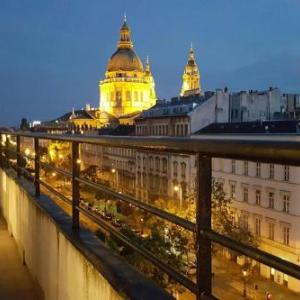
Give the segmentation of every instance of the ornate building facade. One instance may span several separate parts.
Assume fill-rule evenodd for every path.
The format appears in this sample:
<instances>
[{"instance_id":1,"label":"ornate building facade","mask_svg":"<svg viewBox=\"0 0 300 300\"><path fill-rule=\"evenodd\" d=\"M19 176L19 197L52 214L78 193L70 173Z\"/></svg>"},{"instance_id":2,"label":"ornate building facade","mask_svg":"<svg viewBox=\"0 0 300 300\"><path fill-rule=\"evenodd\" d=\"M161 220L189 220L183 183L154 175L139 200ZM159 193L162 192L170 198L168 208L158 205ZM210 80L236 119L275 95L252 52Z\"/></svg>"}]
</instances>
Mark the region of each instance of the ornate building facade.
<instances>
[{"instance_id":1,"label":"ornate building facade","mask_svg":"<svg viewBox=\"0 0 300 300\"><path fill-rule=\"evenodd\" d=\"M123 24L120 30L120 39L118 43L116 52L110 57L105 75L105 79L99 82L100 100L100 110L108 113L118 118L118 117L143 111L156 104L156 100L155 83L150 68L149 62L147 58L145 67L133 49L133 43L131 39L131 32L125 17Z\"/></svg>"},{"instance_id":2,"label":"ornate building facade","mask_svg":"<svg viewBox=\"0 0 300 300\"><path fill-rule=\"evenodd\" d=\"M201 93L200 72L196 62L193 48L191 46L188 57L188 61L185 67L184 72L182 78L182 86L180 95L183 96L187 96Z\"/></svg>"}]
</instances>

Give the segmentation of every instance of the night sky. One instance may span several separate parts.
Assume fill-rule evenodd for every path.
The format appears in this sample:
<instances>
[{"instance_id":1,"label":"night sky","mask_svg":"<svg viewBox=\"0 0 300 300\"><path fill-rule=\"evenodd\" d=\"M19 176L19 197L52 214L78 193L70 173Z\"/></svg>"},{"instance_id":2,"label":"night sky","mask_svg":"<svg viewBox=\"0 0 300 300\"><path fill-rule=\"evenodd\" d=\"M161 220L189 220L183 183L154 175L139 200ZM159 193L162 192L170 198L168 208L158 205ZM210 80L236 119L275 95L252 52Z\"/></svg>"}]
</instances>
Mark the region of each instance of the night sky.
<instances>
[{"instance_id":1,"label":"night sky","mask_svg":"<svg viewBox=\"0 0 300 300\"><path fill-rule=\"evenodd\" d=\"M232 91L251 89L266 89L270 86L276 86L287 92L300 92L300 0L133 0L128 1L80 0L0 0L0 124L16 125L23 116L31 120L41 120L52 119L75 107L80 108L89 103L93 106L98 106L98 81L103 78L108 59L115 50L123 15L126 10L128 22L131 28L136 52L143 61L149 55L159 98L169 98L178 94L180 90L182 72L187 59L187 53L192 41L202 76L202 85L204 90L213 90L227 86Z\"/></svg>"}]
</instances>

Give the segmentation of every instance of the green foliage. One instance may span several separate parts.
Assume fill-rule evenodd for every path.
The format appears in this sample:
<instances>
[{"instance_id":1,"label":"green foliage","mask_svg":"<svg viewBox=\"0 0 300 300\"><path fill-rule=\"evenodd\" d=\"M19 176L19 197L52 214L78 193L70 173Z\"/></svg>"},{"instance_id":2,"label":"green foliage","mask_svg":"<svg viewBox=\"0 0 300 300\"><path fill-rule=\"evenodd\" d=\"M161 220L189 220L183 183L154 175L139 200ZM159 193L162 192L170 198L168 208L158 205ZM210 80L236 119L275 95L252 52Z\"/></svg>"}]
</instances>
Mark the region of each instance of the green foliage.
<instances>
[{"instance_id":1,"label":"green foliage","mask_svg":"<svg viewBox=\"0 0 300 300\"><path fill-rule=\"evenodd\" d=\"M217 182L213 182L212 201L212 209L213 229L218 232L231 238L235 240L243 243L250 246L257 247L257 238L251 233L249 229L243 226L239 222L235 222L230 210L231 199L227 197L223 189L222 183ZM238 256L241 254L232 251L232 256Z\"/></svg>"}]
</instances>

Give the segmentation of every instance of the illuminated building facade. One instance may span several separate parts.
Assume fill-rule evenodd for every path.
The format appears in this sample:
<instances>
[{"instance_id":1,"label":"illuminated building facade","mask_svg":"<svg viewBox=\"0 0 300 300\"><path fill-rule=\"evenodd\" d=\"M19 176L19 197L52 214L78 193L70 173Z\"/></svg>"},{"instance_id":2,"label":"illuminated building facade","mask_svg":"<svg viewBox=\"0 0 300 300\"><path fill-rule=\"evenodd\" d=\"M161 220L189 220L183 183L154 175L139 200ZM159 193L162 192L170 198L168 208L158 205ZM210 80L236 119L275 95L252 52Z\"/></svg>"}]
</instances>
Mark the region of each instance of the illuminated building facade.
<instances>
[{"instance_id":1,"label":"illuminated building facade","mask_svg":"<svg viewBox=\"0 0 300 300\"><path fill-rule=\"evenodd\" d=\"M201 93L200 72L196 62L193 48L191 46L188 57L188 61L185 67L184 72L182 78L182 86L180 95L183 96L187 96Z\"/></svg>"},{"instance_id":2,"label":"illuminated building facade","mask_svg":"<svg viewBox=\"0 0 300 300\"><path fill-rule=\"evenodd\" d=\"M107 67L104 80L100 81L99 85L100 97L100 110L108 113L118 118L119 117L148 109L156 103L155 83L151 72L148 58L144 69L143 64L133 49L133 43L131 39L131 33L125 17L123 24L120 30L120 39L118 43L116 52L110 57Z\"/></svg>"}]
</instances>

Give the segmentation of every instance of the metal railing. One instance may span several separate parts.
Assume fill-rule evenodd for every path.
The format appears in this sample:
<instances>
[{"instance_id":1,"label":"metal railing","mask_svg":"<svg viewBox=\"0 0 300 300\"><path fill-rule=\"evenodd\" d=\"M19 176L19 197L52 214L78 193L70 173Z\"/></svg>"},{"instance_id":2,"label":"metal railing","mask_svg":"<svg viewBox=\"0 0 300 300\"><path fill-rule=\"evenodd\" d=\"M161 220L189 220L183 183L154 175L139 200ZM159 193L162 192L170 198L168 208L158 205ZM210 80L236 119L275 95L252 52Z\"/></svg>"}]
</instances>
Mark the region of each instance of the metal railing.
<instances>
[{"instance_id":1,"label":"metal railing","mask_svg":"<svg viewBox=\"0 0 300 300\"><path fill-rule=\"evenodd\" d=\"M198 299L214 299L212 292L212 253L211 248L213 242L240 253L257 261L296 278L300 280L300 267L294 264L256 248L248 246L212 230L211 223L212 214L211 209L212 183L212 157L237 159L300 166L300 144L299 137L271 137L259 139L255 137L240 137L208 136L196 138L161 138L139 137L125 137L61 135L55 135L19 132L0 132L1 136L8 135L16 137L16 150L17 160L16 169L18 176L24 175L34 181L36 197L40 197L40 186L42 185L53 193L72 206L73 230L79 230L80 226L79 214L82 214L100 226L168 275L195 294ZM78 164L80 143L85 143L111 147L126 148L154 152L165 152L191 154L196 155L197 176L196 181L196 223L192 222L143 202L125 194L121 194L110 187L100 183L96 183L80 177L80 165ZM104 192L124 202L196 234L196 283L191 280L158 258L145 248L134 243L126 236L108 222L98 217L92 212L80 205L80 184L84 184L93 188ZM72 163L71 172L48 165L40 160L39 149L39 139L67 142L71 144L71 158ZM71 180L72 192L71 200L40 179L40 167L49 168ZM20 150L20 137L33 138L35 155L33 159L35 163L34 177L24 168L20 164L22 154ZM5 146L0 142L0 160L1 166L7 164L8 142L7 137Z\"/></svg>"}]
</instances>

